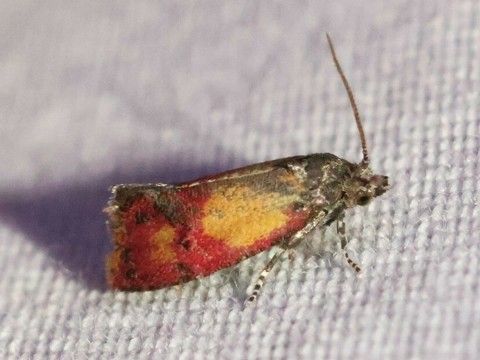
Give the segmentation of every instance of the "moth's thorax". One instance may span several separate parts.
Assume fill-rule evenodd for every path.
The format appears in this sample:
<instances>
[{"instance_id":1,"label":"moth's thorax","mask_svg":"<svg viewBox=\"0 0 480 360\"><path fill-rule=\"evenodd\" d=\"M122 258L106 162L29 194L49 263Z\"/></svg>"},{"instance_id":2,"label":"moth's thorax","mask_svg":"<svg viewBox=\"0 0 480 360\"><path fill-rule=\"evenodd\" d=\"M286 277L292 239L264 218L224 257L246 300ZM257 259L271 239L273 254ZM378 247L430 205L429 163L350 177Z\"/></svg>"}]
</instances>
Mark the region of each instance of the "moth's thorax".
<instances>
[{"instance_id":1,"label":"moth's thorax","mask_svg":"<svg viewBox=\"0 0 480 360\"><path fill-rule=\"evenodd\" d=\"M339 203L343 203L345 207L349 208L358 205L366 205L372 198L380 195L388 190L388 177L381 175L374 175L369 167L364 164L355 164L331 154L326 153L324 154L314 154L307 157L306 162L306 182L311 199L314 204L318 206L329 206Z\"/></svg>"},{"instance_id":2,"label":"moth's thorax","mask_svg":"<svg viewBox=\"0 0 480 360\"><path fill-rule=\"evenodd\" d=\"M307 158L306 173L306 182L313 204L323 207L335 204L342 198L343 184L350 174L350 169L353 164L332 154L325 153L323 154L315 154L311 155Z\"/></svg>"}]
</instances>

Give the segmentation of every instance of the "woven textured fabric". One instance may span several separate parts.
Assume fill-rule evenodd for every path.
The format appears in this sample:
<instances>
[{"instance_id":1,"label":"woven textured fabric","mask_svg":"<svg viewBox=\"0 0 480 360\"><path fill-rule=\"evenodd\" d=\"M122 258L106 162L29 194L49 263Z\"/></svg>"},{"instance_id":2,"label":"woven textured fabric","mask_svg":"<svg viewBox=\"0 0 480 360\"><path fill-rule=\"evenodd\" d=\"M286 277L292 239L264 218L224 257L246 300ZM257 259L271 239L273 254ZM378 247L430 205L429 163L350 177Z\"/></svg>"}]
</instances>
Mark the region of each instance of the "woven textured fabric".
<instances>
[{"instance_id":1,"label":"woven textured fabric","mask_svg":"<svg viewBox=\"0 0 480 360\"><path fill-rule=\"evenodd\" d=\"M0 7L0 358L45 359L478 359L480 355L480 209L480 4L478 0L366 1L203 2L23 1L3 0ZM343 261L334 229L309 234L292 259L285 258L272 272L256 304L242 311L245 290L275 250L268 251L209 277L172 288L149 292L126 293L107 290L104 278L104 256L112 248L102 211L111 185L128 182L178 182L264 160L315 152L330 152L354 162L361 160L361 148L348 100L332 62L324 35L327 30L332 36L343 67L354 88L364 122L374 171L390 176L393 189L367 206L348 211L346 219L350 254L364 266L362 276L357 276Z\"/></svg>"}]
</instances>

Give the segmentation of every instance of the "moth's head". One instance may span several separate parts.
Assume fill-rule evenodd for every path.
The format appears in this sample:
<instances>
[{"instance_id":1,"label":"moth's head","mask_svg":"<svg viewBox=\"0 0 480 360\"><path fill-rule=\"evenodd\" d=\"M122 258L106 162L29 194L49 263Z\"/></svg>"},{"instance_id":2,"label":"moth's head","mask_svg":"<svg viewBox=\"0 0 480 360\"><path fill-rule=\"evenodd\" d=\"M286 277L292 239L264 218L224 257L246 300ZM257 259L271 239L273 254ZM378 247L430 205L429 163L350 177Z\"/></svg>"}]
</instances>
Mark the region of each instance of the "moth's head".
<instances>
[{"instance_id":1,"label":"moth's head","mask_svg":"<svg viewBox=\"0 0 480 360\"><path fill-rule=\"evenodd\" d=\"M388 176L373 174L370 168L366 165L361 163L357 165L353 165L350 178L345 181L343 187L342 191L344 203L348 207L353 207L358 205L363 206L368 204L372 199L385 193L389 189Z\"/></svg>"}]
</instances>

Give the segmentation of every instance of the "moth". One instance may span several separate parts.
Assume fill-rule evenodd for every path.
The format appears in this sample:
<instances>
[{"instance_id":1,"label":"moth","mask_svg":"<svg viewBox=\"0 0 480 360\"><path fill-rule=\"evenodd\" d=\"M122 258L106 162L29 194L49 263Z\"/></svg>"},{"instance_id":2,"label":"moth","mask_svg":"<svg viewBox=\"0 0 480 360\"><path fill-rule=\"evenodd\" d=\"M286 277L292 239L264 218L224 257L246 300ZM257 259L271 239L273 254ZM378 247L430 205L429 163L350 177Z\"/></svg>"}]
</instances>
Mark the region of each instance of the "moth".
<instances>
[{"instance_id":1,"label":"moth","mask_svg":"<svg viewBox=\"0 0 480 360\"><path fill-rule=\"evenodd\" d=\"M285 252L295 247L313 229L336 223L342 251L348 264L357 272L361 271L359 266L352 260L346 251L347 240L345 230L344 214L347 209L368 204L372 199L386 192L389 187L387 176L374 174L370 168L366 138L352 91L337 58L331 39L326 35L333 61L345 88L352 108L362 147L363 157L358 164L350 162L329 153L320 153L302 156L294 156L247 166L190 182L172 185L160 183L150 184L122 184L114 186L106 211L115 247L107 259L107 274L108 282L112 288L124 290L149 290L171 286L209 275L217 271L234 265L247 258L276 245L281 247L265 266L246 301L251 303L256 300L269 272Z\"/></svg>"}]
</instances>

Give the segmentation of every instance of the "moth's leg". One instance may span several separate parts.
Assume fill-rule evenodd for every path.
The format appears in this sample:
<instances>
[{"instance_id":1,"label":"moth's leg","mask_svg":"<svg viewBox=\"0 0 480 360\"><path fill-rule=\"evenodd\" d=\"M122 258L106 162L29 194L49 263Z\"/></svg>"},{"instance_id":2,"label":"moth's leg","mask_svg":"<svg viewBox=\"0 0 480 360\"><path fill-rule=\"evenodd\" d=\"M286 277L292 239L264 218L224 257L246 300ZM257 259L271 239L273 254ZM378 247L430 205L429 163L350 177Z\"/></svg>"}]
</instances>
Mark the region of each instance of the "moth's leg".
<instances>
[{"instance_id":1,"label":"moth's leg","mask_svg":"<svg viewBox=\"0 0 480 360\"><path fill-rule=\"evenodd\" d=\"M294 246L298 244L303 237L309 230L305 231L306 227L296 233L290 238L288 242L285 242L281 245L282 249L276 253L274 255L269 261L264 268L260 274L256 282L252 292L247 299L247 303L254 303L260 292L260 291L264 284L266 278L274 266L277 261L281 258L284 253L290 251Z\"/></svg>"},{"instance_id":2,"label":"moth's leg","mask_svg":"<svg viewBox=\"0 0 480 360\"><path fill-rule=\"evenodd\" d=\"M295 252L294 247L299 244L300 241L293 243L291 237L290 237L281 242L280 242L278 246L286 252L288 256L288 259L291 261L295 259Z\"/></svg>"},{"instance_id":3,"label":"moth's leg","mask_svg":"<svg viewBox=\"0 0 480 360\"><path fill-rule=\"evenodd\" d=\"M276 252L272 258L271 258L262 271L256 282L252 292L251 293L248 297L246 301L248 303L254 303L259 294L262 287L263 287L266 278L276 263L287 250L288 249L281 249L283 250Z\"/></svg>"},{"instance_id":4,"label":"moth's leg","mask_svg":"<svg viewBox=\"0 0 480 360\"><path fill-rule=\"evenodd\" d=\"M289 250L287 255L289 260L290 261L294 261L296 257L296 254L294 250L290 249Z\"/></svg>"},{"instance_id":5,"label":"moth's leg","mask_svg":"<svg viewBox=\"0 0 480 360\"><path fill-rule=\"evenodd\" d=\"M361 269L358 264L351 259L346 250L346 246L348 242L346 236L346 228L344 216L344 213L341 213L337 218L336 222L337 228L337 232L340 238L341 244L341 248L346 259L348 264L358 273L360 273Z\"/></svg>"},{"instance_id":6,"label":"moth's leg","mask_svg":"<svg viewBox=\"0 0 480 360\"><path fill-rule=\"evenodd\" d=\"M282 249L275 254L270 260L264 268L260 274L254 286L252 293L247 297L246 303L253 303L257 298L265 282L265 280L277 261L279 260L284 253L290 250L298 244L299 244L306 234L316 227L325 217L329 213L325 210L322 210L314 219L305 225L305 227L298 231L285 242L281 245Z\"/></svg>"}]
</instances>

